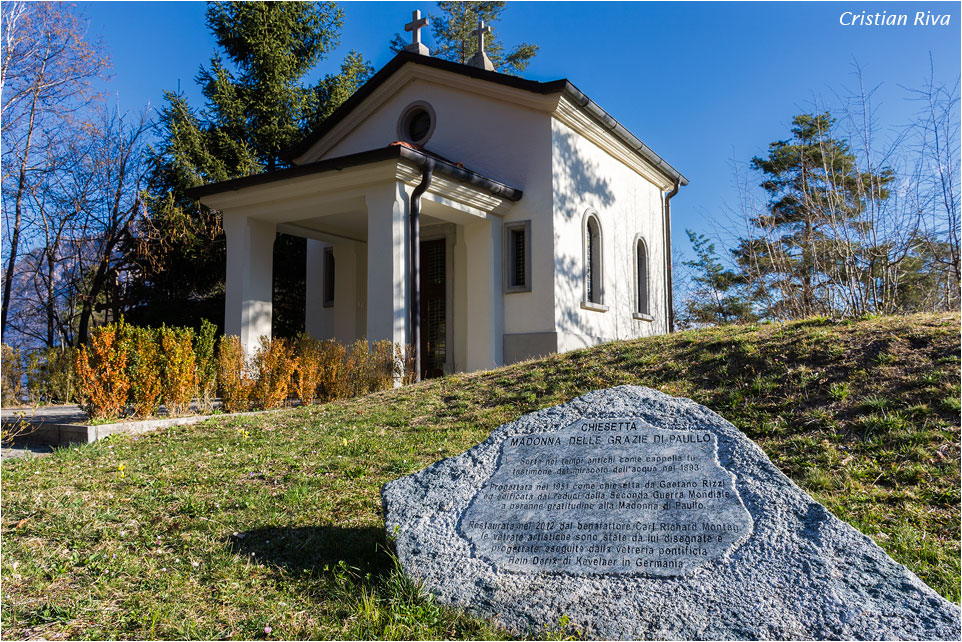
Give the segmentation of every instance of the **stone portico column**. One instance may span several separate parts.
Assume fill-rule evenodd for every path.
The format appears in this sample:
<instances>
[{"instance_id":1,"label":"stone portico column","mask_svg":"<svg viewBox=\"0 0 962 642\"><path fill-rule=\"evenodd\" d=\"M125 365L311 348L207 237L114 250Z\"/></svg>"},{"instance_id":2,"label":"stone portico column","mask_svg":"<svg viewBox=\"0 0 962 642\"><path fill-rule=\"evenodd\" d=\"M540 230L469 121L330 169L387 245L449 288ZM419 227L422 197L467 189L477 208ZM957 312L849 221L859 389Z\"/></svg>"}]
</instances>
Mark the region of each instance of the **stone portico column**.
<instances>
[{"instance_id":1,"label":"stone portico column","mask_svg":"<svg viewBox=\"0 0 962 642\"><path fill-rule=\"evenodd\" d=\"M504 320L501 270L502 224L500 219L493 218L464 226L464 246L462 250L466 256L466 342L466 370L471 371L494 368L503 364L503 330Z\"/></svg>"},{"instance_id":2,"label":"stone portico column","mask_svg":"<svg viewBox=\"0 0 962 642\"><path fill-rule=\"evenodd\" d=\"M387 339L397 344L406 345L409 339L408 284L408 228L407 224L408 202L407 192L403 183L397 183L390 186L374 189L366 194L368 229L367 254L367 312L366 338L371 342Z\"/></svg>"},{"instance_id":3,"label":"stone portico column","mask_svg":"<svg viewBox=\"0 0 962 642\"><path fill-rule=\"evenodd\" d=\"M227 241L226 291L225 296L225 334L239 336L246 354L251 354L259 344L261 336L271 336L272 308L272 272L273 246L276 234L275 223L261 221L244 216L224 215L223 223Z\"/></svg>"}]
</instances>

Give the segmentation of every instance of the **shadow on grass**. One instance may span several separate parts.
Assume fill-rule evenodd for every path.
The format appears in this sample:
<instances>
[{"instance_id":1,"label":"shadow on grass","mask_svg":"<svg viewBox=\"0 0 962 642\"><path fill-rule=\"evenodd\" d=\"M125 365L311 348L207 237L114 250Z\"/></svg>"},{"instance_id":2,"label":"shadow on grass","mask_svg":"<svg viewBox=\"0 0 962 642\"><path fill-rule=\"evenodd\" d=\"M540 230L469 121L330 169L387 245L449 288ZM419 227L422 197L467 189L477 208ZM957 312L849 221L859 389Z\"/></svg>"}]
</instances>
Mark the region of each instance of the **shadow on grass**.
<instances>
[{"instance_id":1,"label":"shadow on grass","mask_svg":"<svg viewBox=\"0 0 962 642\"><path fill-rule=\"evenodd\" d=\"M238 533L228 539L235 553L273 570L286 588L316 605L320 629L299 639L470 639L512 639L492 621L478 619L459 609L446 606L424 593L420 585L401 573L382 528L347 528L332 526L305 527L261 527ZM253 630L263 630L263 623L259 621Z\"/></svg>"},{"instance_id":2,"label":"shadow on grass","mask_svg":"<svg viewBox=\"0 0 962 642\"><path fill-rule=\"evenodd\" d=\"M307 527L261 527L238 533L229 538L229 542L236 553L244 557L250 557L259 562L295 572L321 573L343 563L364 575L369 574L375 578L388 576L394 565L383 529L373 527L349 528L334 526L311 526Z\"/></svg>"}]
</instances>

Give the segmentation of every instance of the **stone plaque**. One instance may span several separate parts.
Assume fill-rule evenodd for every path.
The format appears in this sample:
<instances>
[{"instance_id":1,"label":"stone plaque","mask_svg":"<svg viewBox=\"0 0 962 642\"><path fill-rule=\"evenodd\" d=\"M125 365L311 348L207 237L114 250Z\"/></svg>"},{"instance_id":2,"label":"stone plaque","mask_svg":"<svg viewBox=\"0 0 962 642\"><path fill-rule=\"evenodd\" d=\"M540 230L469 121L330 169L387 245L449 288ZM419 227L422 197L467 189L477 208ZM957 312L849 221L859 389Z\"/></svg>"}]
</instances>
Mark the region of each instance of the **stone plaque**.
<instances>
[{"instance_id":1,"label":"stone plaque","mask_svg":"<svg viewBox=\"0 0 962 642\"><path fill-rule=\"evenodd\" d=\"M625 386L591 392L568 403L525 415L495 429L486 440L463 453L386 484L382 490L386 529L404 571L442 603L461 606L480 616L493 619L519 636L539 637L565 623L585 639L784 639L959 639L960 608L939 595L860 532L835 517L779 471L756 444L709 408L646 388Z\"/></svg>"},{"instance_id":2,"label":"stone plaque","mask_svg":"<svg viewBox=\"0 0 962 642\"><path fill-rule=\"evenodd\" d=\"M720 557L749 536L753 523L734 486L734 475L718 464L716 440L710 431L659 430L638 417L597 420L583 418L555 431L510 437L503 442L494 474L483 484L461 519L459 528L479 556L503 570L519 572L638 573L654 576L680 576Z\"/></svg>"}]
</instances>

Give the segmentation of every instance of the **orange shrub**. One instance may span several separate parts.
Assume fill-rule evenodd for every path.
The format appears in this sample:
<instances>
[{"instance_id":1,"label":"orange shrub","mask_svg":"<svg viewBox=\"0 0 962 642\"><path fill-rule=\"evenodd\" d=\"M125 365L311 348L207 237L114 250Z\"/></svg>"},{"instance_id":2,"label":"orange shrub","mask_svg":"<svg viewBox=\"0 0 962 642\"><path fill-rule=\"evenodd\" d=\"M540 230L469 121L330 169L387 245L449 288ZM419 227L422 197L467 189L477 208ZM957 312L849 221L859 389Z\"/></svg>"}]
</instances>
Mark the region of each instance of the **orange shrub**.
<instances>
[{"instance_id":1,"label":"orange shrub","mask_svg":"<svg viewBox=\"0 0 962 642\"><path fill-rule=\"evenodd\" d=\"M127 367L127 352L124 339L126 333L123 319L120 322L99 327L93 331L89 346L82 347L77 355L76 368L85 410L91 418L101 419L121 416L125 410L130 384Z\"/></svg>"},{"instance_id":2,"label":"orange shrub","mask_svg":"<svg viewBox=\"0 0 962 642\"><path fill-rule=\"evenodd\" d=\"M367 383L368 391L374 391L390 389L394 386L395 375L401 368L396 366L394 344L386 339L374 343L369 354L370 365L368 370L370 379Z\"/></svg>"},{"instance_id":3,"label":"orange shrub","mask_svg":"<svg viewBox=\"0 0 962 642\"><path fill-rule=\"evenodd\" d=\"M19 405L23 394L23 374L22 355L21 351L6 344L0 344L0 370L2 370L2 384L0 384L0 396L3 406Z\"/></svg>"},{"instance_id":4,"label":"orange shrub","mask_svg":"<svg viewBox=\"0 0 962 642\"><path fill-rule=\"evenodd\" d=\"M200 329L195 338L194 349L196 362L197 376L198 399L201 409L208 412L213 408L213 403L216 396L217 363L215 350L217 335L217 326L203 318Z\"/></svg>"},{"instance_id":5,"label":"orange shrub","mask_svg":"<svg viewBox=\"0 0 962 642\"><path fill-rule=\"evenodd\" d=\"M239 337L235 336L223 336L217 348L217 377L224 409L228 412L242 412L248 409L254 381L249 371Z\"/></svg>"},{"instance_id":6,"label":"orange shrub","mask_svg":"<svg viewBox=\"0 0 962 642\"><path fill-rule=\"evenodd\" d=\"M296 392L298 400L303 404L311 404L316 398L320 380L322 364L322 355L323 347L321 342L306 334L302 333L298 337L295 345L296 361L295 373L296 377Z\"/></svg>"},{"instance_id":7,"label":"orange shrub","mask_svg":"<svg viewBox=\"0 0 962 642\"><path fill-rule=\"evenodd\" d=\"M70 403L76 400L77 386L75 367L76 359L76 348L62 346L41 348L27 352L24 361L27 386L26 390L29 401L32 405L56 403Z\"/></svg>"},{"instance_id":8,"label":"orange shrub","mask_svg":"<svg viewBox=\"0 0 962 642\"><path fill-rule=\"evenodd\" d=\"M127 369L130 382L129 397L136 416L145 417L153 415L156 411L160 401L161 391L161 355L155 330L126 325Z\"/></svg>"},{"instance_id":9,"label":"orange shrub","mask_svg":"<svg viewBox=\"0 0 962 642\"><path fill-rule=\"evenodd\" d=\"M253 360L257 377L253 392L253 396L259 406L265 409L276 408L282 405L287 399L292 377L296 367L296 362L292 348L287 340L282 338L271 339L267 337L262 337L260 347L255 354Z\"/></svg>"},{"instance_id":10,"label":"orange shrub","mask_svg":"<svg viewBox=\"0 0 962 642\"><path fill-rule=\"evenodd\" d=\"M369 384L372 378L371 365L367 342L363 339L357 339L347 350L344 367L346 376L346 383L348 395L353 397L369 393Z\"/></svg>"},{"instance_id":11,"label":"orange shrub","mask_svg":"<svg viewBox=\"0 0 962 642\"><path fill-rule=\"evenodd\" d=\"M345 347L337 341L331 340L325 340L320 343L319 368L319 397L326 401L342 398L348 395L350 389L345 361L347 352Z\"/></svg>"},{"instance_id":12,"label":"orange shrub","mask_svg":"<svg viewBox=\"0 0 962 642\"><path fill-rule=\"evenodd\" d=\"M265 336L248 366L238 337L223 337L217 351L217 378L225 411L236 412L256 408L270 409L283 405L292 395L305 405L317 400L328 401L391 388L398 379L404 383L413 382L413 352L388 341L375 342L371 347L363 338L346 347L335 340L320 341L302 332L294 342L282 338L272 339Z\"/></svg>"},{"instance_id":13,"label":"orange shrub","mask_svg":"<svg viewBox=\"0 0 962 642\"><path fill-rule=\"evenodd\" d=\"M403 384L406 385L415 382L415 362L413 349L411 345L403 346L399 344L395 344L394 348L395 352L395 376L400 377Z\"/></svg>"},{"instance_id":14,"label":"orange shrub","mask_svg":"<svg viewBox=\"0 0 962 642\"><path fill-rule=\"evenodd\" d=\"M192 345L193 331L188 328L170 328L163 325L159 331L161 350L161 400L166 407L169 415L173 416L183 414L187 411L197 388L196 360Z\"/></svg>"}]
</instances>

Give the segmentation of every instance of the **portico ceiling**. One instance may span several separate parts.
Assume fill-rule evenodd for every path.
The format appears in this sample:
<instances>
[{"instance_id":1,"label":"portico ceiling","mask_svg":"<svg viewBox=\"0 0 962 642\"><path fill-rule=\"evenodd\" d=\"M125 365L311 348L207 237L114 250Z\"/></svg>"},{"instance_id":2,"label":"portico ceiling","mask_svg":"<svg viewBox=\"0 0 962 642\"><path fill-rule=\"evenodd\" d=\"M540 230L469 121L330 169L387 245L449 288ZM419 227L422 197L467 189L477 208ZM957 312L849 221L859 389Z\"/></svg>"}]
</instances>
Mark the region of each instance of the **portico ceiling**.
<instances>
[{"instance_id":1,"label":"portico ceiling","mask_svg":"<svg viewBox=\"0 0 962 642\"><path fill-rule=\"evenodd\" d=\"M278 224L278 232L329 242L340 240L348 240L362 242L367 242L367 215L365 210L357 212L344 212L286 223ZM422 213L421 218L422 227L449 222L449 220L432 217Z\"/></svg>"}]
</instances>

